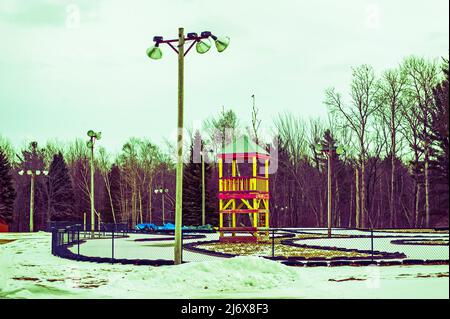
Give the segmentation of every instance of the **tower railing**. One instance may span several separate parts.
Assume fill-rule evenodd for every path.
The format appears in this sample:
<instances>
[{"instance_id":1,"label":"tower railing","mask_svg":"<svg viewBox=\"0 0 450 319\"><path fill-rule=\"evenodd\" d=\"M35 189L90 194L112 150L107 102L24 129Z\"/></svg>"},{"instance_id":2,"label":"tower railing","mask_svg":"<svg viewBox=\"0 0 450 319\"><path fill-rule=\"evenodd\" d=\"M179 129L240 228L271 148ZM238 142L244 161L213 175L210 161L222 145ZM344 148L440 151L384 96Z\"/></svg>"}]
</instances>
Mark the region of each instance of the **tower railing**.
<instances>
[{"instance_id":1,"label":"tower railing","mask_svg":"<svg viewBox=\"0 0 450 319\"><path fill-rule=\"evenodd\" d=\"M259 177L234 177L220 178L220 182L222 186L221 188L221 192L269 192L268 187L267 178L258 176Z\"/></svg>"}]
</instances>

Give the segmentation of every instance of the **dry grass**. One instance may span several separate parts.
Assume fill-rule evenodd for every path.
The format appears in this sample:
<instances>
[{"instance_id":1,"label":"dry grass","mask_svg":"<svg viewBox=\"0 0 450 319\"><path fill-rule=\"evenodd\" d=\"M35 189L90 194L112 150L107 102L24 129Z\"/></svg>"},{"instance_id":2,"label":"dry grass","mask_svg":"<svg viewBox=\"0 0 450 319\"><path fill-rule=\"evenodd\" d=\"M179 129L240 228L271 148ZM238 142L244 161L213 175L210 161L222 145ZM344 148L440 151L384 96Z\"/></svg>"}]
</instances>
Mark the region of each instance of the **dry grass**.
<instances>
[{"instance_id":1,"label":"dry grass","mask_svg":"<svg viewBox=\"0 0 450 319\"><path fill-rule=\"evenodd\" d=\"M335 257L355 257L360 258L369 257L369 254L354 252L348 252L336 250L330 250L310 248L297 247L285 245L279 243L280 239L275 241L275 256L280 257L303 257L307 259L324 258L329 259ZM264 242L256 243L212 243L197 246L200 248L215 252L232 254L246 256L271 256L272 251L272 247L271 243Z\"/></svg>"},{"instance_id":2,"label":"dry grass","mask_svg":"<svg viewBox=\"0 0 450 319\"><path fill-rule=\"evenodd\" d=\"M0 239L0 245L9 243L14 241L17 239Z\"/></svg>"},{"instance_id":3,"label":"dry grass","mask_svg":"<svg viewBox=\"0 0 450 319\"><path fill-rule=\"evenodd\" d=\"M300 239L315 239L324 238L328 238L328 235L326 234L297 234L295 238ZM350 235L340 234L334 234L330 237L333 238L346 238L351 237Z\"/></svg>"},{"instance_id":4,"label":"dry grass","mask_svg":"<svg viewBox=\"0 0 450 319\"><path fill-rule=\"evenodd\" d=\"M411 241L406 240L402 242L405 244L412 245L423 245L440 246L447 246L449 245L449 241L447 240L429 240Z\"/></svg>"},{"instance_id":5,"label":"dry grass","mask_svg":"<svg viewBox=\"0 0 450 319\"><path fill-rule=\"evenodd\" d=\"M330 282L338 282L355 281L363 281L367 280L362 278L348 277L350 278L338 279L329 279Z\"/></svg>"},{"instance_id":6,"label":"dry grass","mask_svg":"<svg viewBox=\"0 0 450 319\"><path fill-rule=\"evenodd\" d=\"M38 278L30 277L15 277L12 279L16 280L25 281L39 281L39 279Z\"/></svg>"}]
</instances>

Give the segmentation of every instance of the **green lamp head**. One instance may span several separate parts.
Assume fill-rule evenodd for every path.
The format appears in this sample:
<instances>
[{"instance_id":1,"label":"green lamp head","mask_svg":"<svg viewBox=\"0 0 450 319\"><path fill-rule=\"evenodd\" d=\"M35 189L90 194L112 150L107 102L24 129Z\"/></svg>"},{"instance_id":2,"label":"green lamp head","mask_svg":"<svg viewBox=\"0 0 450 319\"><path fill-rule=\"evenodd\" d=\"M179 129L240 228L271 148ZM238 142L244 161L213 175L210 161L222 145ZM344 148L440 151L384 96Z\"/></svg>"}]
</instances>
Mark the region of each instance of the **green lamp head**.
<instances>
[{"instance_id":1,"label":"green lamp head","mask_svg":"<svg viewBox=\"0 0 450 319\"><path fill-rule=\"evenodd\" d=\"M147 50L146 52L148 57L155 60L161 59L163 55L158 43L156 43L156 44L148 49Z\"/></svg>"},{"instance_id":2,"label":"green lamp head","mask_svg":"<svg viewBox=\"0 0 450 319\"><path fill-rule=\"evenodd\" d=\"M203 54L209 51L211 47L211 41L207 38L201 40L196 43L196 51L201 54Z\"/></svg>"},{"instance_id":3,"label":"green lamp head","mask_svg":"<svg viewBox=\"0 0 450 319\"><path fill-rule=\"evenodd\" d=\"M222 52L228 47L230 42L230 38L228 37L219 37L215 39L215 44L218 52Z\"/></svg>"}]
</instances>

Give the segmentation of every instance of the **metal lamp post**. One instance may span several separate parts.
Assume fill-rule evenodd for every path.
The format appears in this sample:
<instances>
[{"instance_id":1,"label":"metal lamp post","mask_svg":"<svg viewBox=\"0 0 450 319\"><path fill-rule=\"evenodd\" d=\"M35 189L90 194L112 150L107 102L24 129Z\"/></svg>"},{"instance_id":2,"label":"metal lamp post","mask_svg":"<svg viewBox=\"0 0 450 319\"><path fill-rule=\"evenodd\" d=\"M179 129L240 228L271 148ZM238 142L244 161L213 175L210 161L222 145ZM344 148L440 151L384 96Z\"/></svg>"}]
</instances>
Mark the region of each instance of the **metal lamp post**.
<instances>
[{"instance_id":1,"label":"metal lamp post","mask_svg":"<svg viewBox=\"0 0 450 319\"><path fill-rule=\"evenodd\" d=\"M94 175L95 171L94 164L94 145L96 140L100 140L101 138L101 132L95 132L92 130L88 130L87 134L90 139L87 143L87 146L90 150L90 195L91 217L91 237L94 237L95 229L95 214L94 193Z\"/></svg>"},{"instance_id":2,"label":"metal lamp post","mask_svg":"<svg viewBox=\"0 0 450 319\"><path fill-rule=\"evenodd\" d=\"M162 195L162 218L163 226L165 223L165 194L168 193L169 190L167 188L163 189L164 188L154 189L155 194L161 193Z\"/></svg>"},{"instance_id":3,"label":"metal lamp post","mask_svg":"<svg viewBox=\"0 0 450 319\"><path fill-rule=\"evenodd\" d=\"M327 191L327 219L328 237L331 238L332 218L332 157L333 153L340 155L344 153L344 151L342 147L335 145L319 145L317 150L324 152L327 157Z\"/></svg>"},{"instance_id":4,"label":"metal lamp post","mask_svg":"<svg viewBox=\"0 0 450 319\"><path fill-rule=\"evenodd\" d=\"M159 46L162 42L168 45L178 54L178 124L177 153L176 180L176 196L175 219L175 236L174 259L174 264L181 264L182 260L182 235L181 231L182 225L182 189L183 167L183 114L184 92L184 58L194 45L196 46L196 51L201 54L206 53L211 48L211 42L209 38L213 39L216 47L219 52L223 51L228 47L230 39L227 37L223 38L219 38L208 31L202 32L200 36L195 33L188 33L186 38L184 34L184 28L179 28L178 33L178 39L165 40L160 36L156 36L152 39L156 44L147 50L148 57L155 60L161 59L163 55ZM191 42L186 52L184 49L185 44Z\"/></svg>"},{"instance_id":5,"label":"metal lamp post","mask_svg":"<svg viewBox=\"0 0 450 319\"><path fill-rule=\"evenodd\" d=\"M202 166L201 171L202 169L202 225L204 226L206 223L206 207L205 198L206 194L205 185L205 164L204 155L207 154L203 151L200 152L201 158L201 162ZM210 150L209 149L208 153L212 153L214 151Z\"/></svg>"},{"instance_id":6,"label":"metal lamp post","mask_svg":"<svg viewBox=\"0 0 450 319\"><path fill-rule=\"evenodd\" d=\"M29 217L30 215L29 227L29 231L32 232L34 231L34 203L35 183L35 177L41 175L41 174L46 175L48 175L48 171L44 170L28 170L27 169L26 174L31 177L30 196L30 212ZM26 173L24 172L26 171L22 170L17 173L22 176Z\"/></svg>"}]
</instances>

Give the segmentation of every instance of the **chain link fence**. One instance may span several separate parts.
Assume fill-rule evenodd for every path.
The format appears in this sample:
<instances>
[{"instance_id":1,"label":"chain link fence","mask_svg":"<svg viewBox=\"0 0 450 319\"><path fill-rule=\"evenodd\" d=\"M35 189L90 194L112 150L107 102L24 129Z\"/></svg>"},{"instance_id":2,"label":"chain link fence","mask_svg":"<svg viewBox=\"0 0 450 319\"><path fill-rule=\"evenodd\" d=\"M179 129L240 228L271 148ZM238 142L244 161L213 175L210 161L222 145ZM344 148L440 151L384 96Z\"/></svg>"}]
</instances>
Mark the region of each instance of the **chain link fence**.
<instances>
[{"instance_id":1,"label":"chain link fence","mask_svg":"<svg viewBox=\"0 0 450 319\"><path fill-rule=\"evenodd\" d=\"M426 264L449 264L449 237L448 230L391 230L333 229L332 236L328 237L326 229L317 229L272 228L257 231L259 240L243 241L237 240L221 241L217 232L213 230L182 229L183 262L196 262L243 256L258 256L278 261L290 266L324 266L403 265ZM53 225L52 230L52 253L60 257L84 261L106 262L141 265L168 265L173 263L175 239L173 230L145 231L136 229L130 230L126 224L109 224L103 223L93 232L84 229L82 225ZM244 235L236 233L230 237Z\"/></svg>"}]
</instances>

